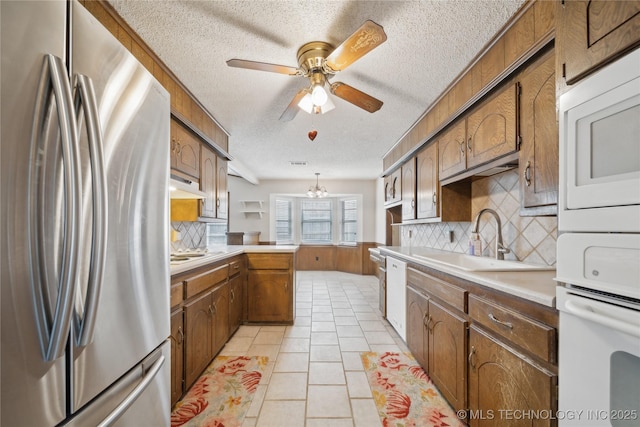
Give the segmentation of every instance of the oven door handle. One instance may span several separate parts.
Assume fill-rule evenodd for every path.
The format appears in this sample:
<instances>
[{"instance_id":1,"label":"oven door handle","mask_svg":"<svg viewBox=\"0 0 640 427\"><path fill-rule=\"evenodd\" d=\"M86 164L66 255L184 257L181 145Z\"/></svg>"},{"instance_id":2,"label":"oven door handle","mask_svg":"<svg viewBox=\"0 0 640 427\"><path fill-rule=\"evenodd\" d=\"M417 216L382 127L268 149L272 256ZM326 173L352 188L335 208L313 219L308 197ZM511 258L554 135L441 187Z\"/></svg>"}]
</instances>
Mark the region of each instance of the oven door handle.
<instances>
[{"instance_id":1,"label":"oven door handle","mask_svg":"<svg viewBox=\"0 0 640 427\"><path fill-rule=\"evenodd\" d=\"M603 325L640 338L640 327L636 324L631 324L615 318L610 317L595 310L592 306L587 303L574 300L567 300L564 305L567 311L574 315Z\"/></svg>"}]
</instances>

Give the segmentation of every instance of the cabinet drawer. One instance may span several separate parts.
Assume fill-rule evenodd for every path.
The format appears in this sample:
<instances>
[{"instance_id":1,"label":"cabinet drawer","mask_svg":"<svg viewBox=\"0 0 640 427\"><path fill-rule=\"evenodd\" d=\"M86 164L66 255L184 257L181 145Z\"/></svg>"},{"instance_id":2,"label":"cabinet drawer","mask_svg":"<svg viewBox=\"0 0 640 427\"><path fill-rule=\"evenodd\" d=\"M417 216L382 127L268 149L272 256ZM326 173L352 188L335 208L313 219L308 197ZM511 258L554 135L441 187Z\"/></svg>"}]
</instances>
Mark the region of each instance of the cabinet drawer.
<instances>
[{"instance_id":1,"label":"cabinet drawer","mask_svg":"<svg viewBox=\"0 0 640 427\"><path fill-rule=\"evenodd\" d=\"M240 260L234 260L229 263L229 271L228 273L229 277L232 277L240 273L240 272L242 268L242 261Z\"/></svg>"},{"instance_id":2,"label":"cabinet drawer","mask_svg":"<svg viewBox=\"0 0 640 427\"><path fill-rule=\"evenodd\" d=\"M228 264L225 264L204 272L195 276L190 277L184 281L186 287L185 296L187 299L227 279L228 275Z\"/></svg>"},{"instance_id":3,"label":"cabinet drawer","mask_svg":"<svg viewBox=\"0 0 640 427\"><path fill-rule=\"evenodd\" d=\"M184 282L179 282L171 285L170 292L170 307L172 308L178 306L183 300L183 294Z\"/></svg>"},{"instance_id":4,"label":"cabinet drawer","mask_svg":"<svg viewBox=\"0 0 640 427\"><path fill-rule=\"evenodd\" d=\"M274 270L281 269L286 270L290 268L292 258L291 254L247 254L248 264L248 268L254 270Z\"/></svg>"},{"instance_id":5,"label":"cabinet drawer","mask_svg":"<svg viewBox=\"0 0 640 427\"><path fill-rule=\"evenodd\" d=\"M552 327L528 318L506 308L471 295L469 299L469 314L472 320L534 354L544 360L555 363L556 359L556 330Z\"/></svg>"},{"instance_id":6,"label":"cabinet drawer","mask_svg":"<svg viewBox=\"0 0 640 427\"><path fill-rule=\"evenodd\" d=\"M466 312L467 291L456 286L452 285L411 268L409 268L407 274L407 281L416 287L423 290L432 296L437 298L447 303L453 307L461 311Z\"/></svg>"}]
</instances>

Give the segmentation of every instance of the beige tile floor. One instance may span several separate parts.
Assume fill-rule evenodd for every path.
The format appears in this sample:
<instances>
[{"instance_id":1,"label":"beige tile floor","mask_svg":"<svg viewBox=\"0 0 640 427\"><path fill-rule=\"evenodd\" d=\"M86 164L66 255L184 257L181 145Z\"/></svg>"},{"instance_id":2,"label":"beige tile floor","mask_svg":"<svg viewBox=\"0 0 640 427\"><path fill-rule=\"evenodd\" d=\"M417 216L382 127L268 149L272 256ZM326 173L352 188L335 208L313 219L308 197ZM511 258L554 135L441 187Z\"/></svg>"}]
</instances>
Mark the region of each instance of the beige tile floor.
<instances>
[{"instance_id":1,"label":"beige tile floor","mask_svg":"<svg viewBox=\"0 0 640 427\"><path fill-rule=\"evenodd\" d=\"M315 272L301 271L297 274L296 305L296 318L293 326L241 326L223 349L220 355L267 355L270 360L244 421L243 427L306 427L334 427L351 426L374 427L381 425L360 357L361 351L407 351L405 344L378 310L378 279L374 276L363 276L337 272Z\"/></svg>"}]
</instances>

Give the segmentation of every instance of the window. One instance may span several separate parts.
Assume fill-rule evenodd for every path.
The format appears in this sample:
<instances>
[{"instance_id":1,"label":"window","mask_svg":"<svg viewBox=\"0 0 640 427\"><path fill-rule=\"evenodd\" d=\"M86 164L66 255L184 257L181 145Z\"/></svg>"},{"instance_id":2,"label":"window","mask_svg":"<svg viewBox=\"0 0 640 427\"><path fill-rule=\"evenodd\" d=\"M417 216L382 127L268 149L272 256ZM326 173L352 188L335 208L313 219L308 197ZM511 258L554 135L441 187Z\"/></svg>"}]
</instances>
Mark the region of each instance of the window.
<instances>
[{"instance_id":1,"label":"window","mask_svg":"<svg viewBox=\"0 0 640 427\"><path fill-rule=\"evenodd\" d=\"M302 243L325 243L329 244L333 243L332 238L332 201L329 199L324 199L320 200L301 200L301 239Z\"/></svg>"},{"instance_id":2,"label":"window","mask_svg":"<svg viewBox=\"0 0 640 427\"><path fill-rule=\"evenodd\" d=\"M288 244L293 242L292 219L292 200L286 199L276 199L275 206L275 218L276 240L276 244Z\"/></svg>"},{"instance_id":3,"label":"window","mask_svg":"<svg viewBox=\"0 0 640 427\"><path fill-rule=\"evenodd\" d=\"M340 201L341 217L341 239L340 243L354 244L357 242L358 222L358 203L357 199L344 199Z\"/></svg>"}]
</instances>

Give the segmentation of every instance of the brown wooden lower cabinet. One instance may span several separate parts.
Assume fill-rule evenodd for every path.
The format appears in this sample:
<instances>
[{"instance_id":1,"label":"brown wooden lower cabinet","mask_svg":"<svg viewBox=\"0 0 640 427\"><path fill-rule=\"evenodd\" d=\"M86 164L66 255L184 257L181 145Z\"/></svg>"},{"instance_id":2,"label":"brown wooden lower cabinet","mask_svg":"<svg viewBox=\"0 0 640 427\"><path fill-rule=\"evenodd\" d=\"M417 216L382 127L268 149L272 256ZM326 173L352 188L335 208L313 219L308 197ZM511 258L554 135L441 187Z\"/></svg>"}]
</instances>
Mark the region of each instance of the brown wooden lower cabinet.
<instances>
[{"instance_id":1,"label":"brown wooden lower cabinet","mask_svg":"<svg viewBox=\"0 0 640 427\"><path fill-rule=\"evenodd\" d=\"M264 322L293 321L292 304L293 289L294 285L290 280L290 276L288 271L281 271L258 270L254 271L249 271L248 276L247 296L248 300L248 322Z\"/></svg>"},{"instance_id":2,"label":"brown wooden lower cabinet","mask_svg":"<svg viewBox=\"0 0 640 427\"><path fill-rule=\"evenodd\" d=\"M407 315L406 342L409 349L421 366L428 371L428 346L429 344L428 331L426 327L429 310L428 305L429 301L428 297L412 287L407 287L407 298L406 302L407 306L406 315Z\"/></svg>"},{"instance_id":3,"label":"brown wooden lower cabinet","mask_svg":"<svg viewBox=\"0 0 640 427\"><path fill-rule=\"evenodd\" d=\"M248 253L247 258L248 271L247 282L247 321L252 322L276 322L292 324L295 316L294 310L295 280L294 267L295 263L294 254L290 253Z\"/></svg>"},{"instance_id":4,"label":"brown wooden lower cabinet","mask_svg":"<svg viewBox=\"0 0 640 427\"><path fill-rule=\"evenodd\" d=\"M233 335L242 323L244 298L243 287L244 289L244 275L237 275L229 280L229 336Z\"/></svg>"},{"instance_id":5,"label":"brown wooden lower cabinet","mask_svg":"<svg viewBox=\"0 0 640 427\"><path fill-rule=\"evenodd\" d=\"M183 372L184 374L184 346L183 309L179 308L171 314L171 333L170 337L171 347L171 404L172 406L179 400L183 393L184 389Z\"/></svg>"},{"instance_id":6,"label":"brown wooden lower cabinet","mask_svg":"<svg viewBox=\"0 0 640 427\"><path fill-rule=\"evenodd\" d=\"M522 357L504 343L494 338L472 325L469 334L469 418L470 426L551 426L556 420L544 414L554 414L557 409L555 391L557 384L557 376ZM535 420L535 414L541 414L540 418Z\"/></svg>"},{"instance_id":7,"label":"brown wooden lower cabinet","mask_svg":"<svg viewBox=\"0 0 640 427\"><path fill-rule=\"evenodd\" d=\"M185 349L185 388L189 389L209 363L213 356L213 347L215 331L214 324L212 291L210 291L184 305L185 333L186 346Z\"/></svg>"},{"instance_id":8,"label":"brown wooden lower cabinet","mask_svg":"<svg viewBox=\"0 0 640 427\"><path fill-rule=\"evenodd\" d=\"M556 348L558 319L557 310L532 303L432 270L411 265L407 275L407 324L406 345L444 397L456 411L467 411L470 426L553 426L555 422L551 416L557 408L557 356Z\"/></svg>"},{"instance_id":9,"label":"brown wooden lower cabinet","mask_svg":"<svg viewBox=\"0 0 640 427\"><path fill-rule=\"evenodd\" d=\"M212 357L216 355L225 344L229 336L229 322L230 300L229 284L228 282L221 285L214 290L212 294L212 302L214 313L214 344Z\"/></svg>"},{"instance_id":10,"label":"brown wooden lower cabinet","mask_svg":"<svg viewBox=\"0 0 640 427\"><path fill-rule=\"evenodd\" d=\"M432 300L429 303L428 319L426 323L429 335L428 351L429 355L428 359L429 375L431 379L455 410L462 410L466 408L467 385L466 380L467 357L466 334L468 322L464 319Z\"/></svg>"},{"instance_id":11,"label":"brown wooden lower cabinet","mask_svg":"<svg viewBox=\"0 0 640 427\"><path fill-rule=\"evenodd\" d=\"M426 372L443 395L456 410L466 409L466 333L468 322L436 302L420 290L407 286L407 346L416 359Z\"/></svg>"}]
</instances>

